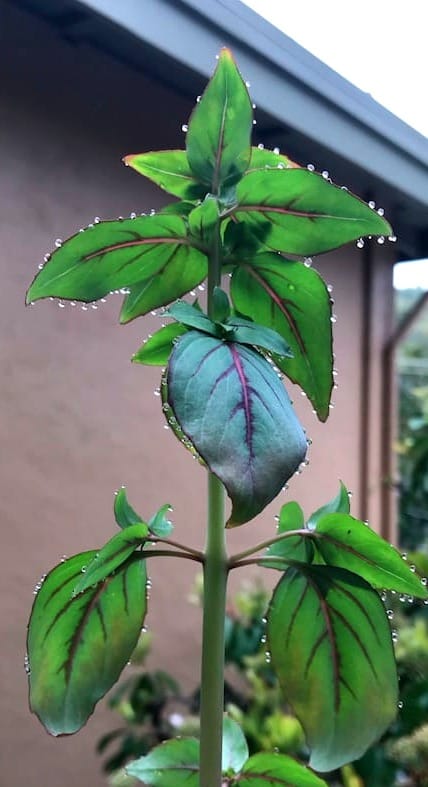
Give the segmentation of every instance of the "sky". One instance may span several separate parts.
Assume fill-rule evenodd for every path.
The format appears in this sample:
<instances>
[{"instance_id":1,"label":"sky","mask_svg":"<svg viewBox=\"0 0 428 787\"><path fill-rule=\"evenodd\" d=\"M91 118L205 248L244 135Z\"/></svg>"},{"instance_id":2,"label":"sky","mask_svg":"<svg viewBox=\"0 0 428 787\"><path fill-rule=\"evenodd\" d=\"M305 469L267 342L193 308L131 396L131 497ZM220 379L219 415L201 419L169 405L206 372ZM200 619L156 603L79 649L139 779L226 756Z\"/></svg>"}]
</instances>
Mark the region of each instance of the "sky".
<instances>
[{"instance_id":1,"label":"sky","mask_svg":"<svg viewBox=\"0 0 428 787\"><path fill-rule=\"evenodd\" d=\"M285 0L243 0L245 4L261 15L310 52L422 134L428 137L428 107L426 43L426 18L428 7L425 0L361 0L351 3L341 0L302 0L292 3ZM396 264L394 272L394 286L398 288L417 287L428 289L428 260Z\"/></svg>"},{"instance_id":2,"label":"sky","mask_svg":"<svg viewBox=\"0 0 428 787\"><path fill-rule=\"evenodd\" d=\"M426 52L426 19L428 8L425 0L408 0L404 3L397 0L361 0L351 3L340 0L303 0L291 3L284 0L242 0L250 7L280 29L298 43L362 90L369 93L372 97L421 133L428 137L428 106L426 84L427 69Z\"/></svg>"}]
</instances>

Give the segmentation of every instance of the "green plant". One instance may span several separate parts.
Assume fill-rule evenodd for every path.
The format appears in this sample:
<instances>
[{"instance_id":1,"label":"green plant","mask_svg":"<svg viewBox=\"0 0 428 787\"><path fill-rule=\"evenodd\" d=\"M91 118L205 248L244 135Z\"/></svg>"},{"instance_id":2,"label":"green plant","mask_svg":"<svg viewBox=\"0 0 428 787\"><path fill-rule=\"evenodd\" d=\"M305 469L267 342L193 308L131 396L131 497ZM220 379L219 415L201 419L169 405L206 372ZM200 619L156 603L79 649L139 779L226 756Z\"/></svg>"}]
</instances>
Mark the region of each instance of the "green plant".
<instances>
[{"instance_id":1,"label":"green plant","mask_svg":"<svg viewBox=\"0 0 428 787\"><path fill-rule=\"evenodd\" d=\"M324 281L301 257L328 251L364 235L388 235L391 226L366 204L314 172L292 165L285 156L251 147L252 107L248 92L228 49L222 51L214 74L189 120L185 151L165 151L129 156L124 161L180 200L157 214L94 224L57 247L30 287L27 300L54 297L92 302L114 289L127 289L120 318L123 323L176 300L207 279L207 313L198 303L174 302L163 314L175 321L156 333L133 357L136 362L166 366L161 377L161 407L174 433L208 470L208 519L204 552L172 540L165 505L150 519L135 512L122 489L115 499L115 517L120 529L101 549L78 554L51 570L34 601L28 632L28 662L31 707L51 734L71 734L83 726L97 702L116 681L136 645L146 611L146 563L153 555L195 561L203 566L204 580L200 737L169 740L129 766L128 773L155 787L181 786L219 787L223 783L241 787L258 787L264 783L314 787L326 784L310 769L287 756L261 752L250 757L240 726L223 714L224 632L227 574L252 562L282 572L266 614L269 658L289 701L304 728L313 770L329 771L358 756L384 731L396 714L398 689L389 622L378 588L425 597L427 591L396 550L350 514L348 496L343 486L337 499L312 515L306 524L301 508L293 502L281 507L277 535L229 557L224 528L247 524L273 500L306 457L307 440L279 377L283 373L303 388L322 422L328 415L333 380L330 296ZM230 296L221 287L221 274L231 273ZM232 502L228 517L224 512L224 489Z\"/></svg>"}]
</instances>

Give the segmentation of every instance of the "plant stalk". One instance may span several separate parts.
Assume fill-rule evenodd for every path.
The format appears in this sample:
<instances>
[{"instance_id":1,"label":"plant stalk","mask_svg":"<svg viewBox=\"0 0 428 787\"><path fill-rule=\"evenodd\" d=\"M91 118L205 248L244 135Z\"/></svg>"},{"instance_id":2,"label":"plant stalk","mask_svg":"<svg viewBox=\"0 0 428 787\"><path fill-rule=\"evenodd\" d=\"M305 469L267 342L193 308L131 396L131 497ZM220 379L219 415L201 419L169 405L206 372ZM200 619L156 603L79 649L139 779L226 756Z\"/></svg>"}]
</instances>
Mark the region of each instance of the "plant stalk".
<instances>
[{"instance_id":1,"label":"plant stalk","mask_svg":"<svg viewBox=\"0 0 428 787\"><path fill-rule=\"evenodd\" d=\"M222 736L224 701L224 635L228 565L225 535L224 490L222 483L215 475L208 472L208 515L204 564L203 624L202 639L201 684L200 732L200 787L222 787ZM213 293L215 287L221 284L221 248L220 227L218 224L209 258L208 278L207 309L209 317L214 317Z\"/></svg>"}]
</instances>

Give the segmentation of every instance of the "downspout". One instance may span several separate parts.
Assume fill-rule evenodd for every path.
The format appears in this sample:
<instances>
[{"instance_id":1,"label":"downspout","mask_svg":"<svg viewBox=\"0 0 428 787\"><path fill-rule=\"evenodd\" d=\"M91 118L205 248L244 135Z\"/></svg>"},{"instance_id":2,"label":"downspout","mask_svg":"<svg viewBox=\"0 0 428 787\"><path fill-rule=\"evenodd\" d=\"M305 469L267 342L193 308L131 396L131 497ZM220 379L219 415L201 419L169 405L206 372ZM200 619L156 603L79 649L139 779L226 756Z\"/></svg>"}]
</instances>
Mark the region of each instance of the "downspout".
<instances>
[{"instance_id":1,"label":"downspout","mask_svg":"<svg viewBox=\"0 0 428 787\"><path fill-rule=\"evenodd\" d=\"M397 541L396 534L391 534L392 510L392 496L391 492L394 487L394 467L392 445L395 428L394 420L395 409L393 405L395 396L394 363L396 349L411 329L428 302L428 291L423 293L413 306L405 315L397 326L383 349L382 358L382 393L381 450L381 535L385 538Z\"/></svg>"},{"instance_id":2,"label":"downspout","mask_svg":"<svg viewBox=\"0 0 428 787\"><path fill-rule=\"evenodd\" d=\"M366 242L362 252L363 257L362 264L362 277L363 311L361 343L361 389L360 412L360 487L359 491L360 507L360 517L364 520L368 519L369 458L370 433L370 409L371 399L370 395L371 361L372 305L373 278L372 267L373 257L372 244Z\"/></svg>"}]
</instances>

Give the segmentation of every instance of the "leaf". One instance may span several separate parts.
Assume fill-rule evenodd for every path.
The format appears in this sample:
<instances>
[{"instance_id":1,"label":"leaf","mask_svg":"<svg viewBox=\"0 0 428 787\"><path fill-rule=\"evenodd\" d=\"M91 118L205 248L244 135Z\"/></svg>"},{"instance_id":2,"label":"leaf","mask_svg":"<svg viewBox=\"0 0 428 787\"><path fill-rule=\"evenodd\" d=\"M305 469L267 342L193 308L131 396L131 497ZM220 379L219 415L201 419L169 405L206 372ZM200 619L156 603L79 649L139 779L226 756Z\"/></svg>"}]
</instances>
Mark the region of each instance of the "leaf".
<instances>
[{"instance_id":1,"label":"leaf","mask_svg":"<svg viewBox=\"0 0 428 787\"><path fill-rule=\"evenodd\" d=\"M294 356L290 359L276 358L276 363L291 381L300 385L312 403L321 421L327 420L333 380L332 330L330 297L324 282L317 272L299 262L281 259L277 254L264 253L256 256L251 260L238 265L234 268L231 284L231 295L234 306L241 313L278 332L289 345Z\"/></svg>"},{"instance_id":2,"label":"leaf","mask_svg":"<svg viewBox=\"0 0 428 787\"><path fill-rule=\"evenodd\" d=\"M290 757L285 755L274 753L259 753L254 755L246 762L236 783L236 787L327 787L326 783L306 767L300 764Z\"/></svg>"},{"instance_id":3,"label":"leaf","mask_svg":"<svg viewBox=\"0 0 428 787\"><path fill-rule=\"evenodd\" d=\"M135 154L131 154L124 157L124 163L155 183L161 188L173 195L185 200L192 200L203 199L207 191L198 181L189 166L186 152L182 150L165 150Z\"/></svg>"},{"instance_id":4,"label":"leaf","mask_svg":"<svg viewBox=\"0 0 428 787\"><path fill-rule=\"evenodd\" d=\"M274 591L268 615L268 639L273 665L285 694L304 729L311 752L310 765L318 771L330 771L361 756L368 747L379 738L395 717L397 711L398 685L389 623L379 595L361 578L343 569L327 566L304 566L289 568Z\"/></svg>"},{"instance_id":5,"label":"leaf","mask_svg":"<svg viewBox=\"0 0 428 787\"><path fill-rule=\"evenodd\" d=\"M334 513L350 514L350 500L349 493L345 485L340 480L340 487L337 496L311 514L307 524L308 529L315 529L320 519L327 514Z\"/></svg>"},{"instance_id":6,"label":"leaf","mask_svg":"<svg viewBox=\"0 0 428 787\"><path fill-rule=\"evenodd\" d=\"M207 275L207 258L194 249L189 249L186 259L174 254L158 272L149 278L130 287L130 292L124 300L120 316L120 322L124 324L155 309L165 305L186 294L203 281Z\"/></svg>"},{"instance_id":7,"label":"leaf","mask_svg":"<svg viewBox=\"0 0 428 787\"><path fill-rule=\"evenodd\" d=\"M282 357L291 357L292 354L289 346L279 333L269 328L262 326L255 322L241 318L233 317L228 320L227 325L235 328L233 337L237 342L248 345L261 347L271 353L275 353Z\"/></svg>"},{"instance_id":8,"label":"leaf","mask_svg":"<svg viewBox=\"0 0 428 787\"><path fill-rule=\"evenodd\" d=\"M199 741L193 737L168 740L157 746L147 755L126 766L126 773L153 787L199 787Z\"/></svg>"},{"instance_id":9,"label":"leaf","mask_svg":"<svg viewBox=\"0 0 428 787\"><path fill-rule=\"evenodd\" d=\"M197 279L196 270L201 272L200 280L206 276L206 258L201 252L191 246L184 221L180 216L160 214L123 220L100 222L73 236L56 249L49 260L36 276L27 294L27 303L50 296L91 302L116 289L128 287L165 271L192 268L193 278ZM170 298L179 297L173 294Z\"/></svg>"},{"instance_id":10,"label":"leaf","mask_svg":"<svg viewBox=\"0 0 428 787\"><path fill-rule=\"evenodd\" d=\"M168 537L173 530L173 526L167 517L167 514L172 510L170 504L166 504L161 507L149 521L148 525L151 533L160 538Z\"/></svg>"},{"instance_id":11,"label":"leaf","mask_svg":"<svg viewBox=\"0 0 428 787\"><path fill-rule=\"evenodd\" d=\"M223 720L222 758L222 770L223 774L234 774L238 773L248 758L249 754L248 747L244 734L239 724L226 715Z\"/></svg>"},{"instance_id":12,"label":"leaf","mask_svg":"<svg viewBox=\"0 0 428 787\"><path fill-rule=\"evenodd\" d=\"M283 559L278 564L268 561L264 562L261 559L260 564L266 567L284 570L284 560L291 560L306 563L312 562L314 553L313 546L309 538L304 535L297 535L279 541L271 545L266 551L266 555L270 557L276 556ZM280 513L277 532L280 534L295 530L303 530L304 526L304 514L299 504L293 501L282 506Z\"/></svg>"},{"instance_id":13,"label":"leaf","mask_svg":"<svg viewBox=\"0 0 428 787\"><path fill-rule=\"evenodd\" d=\"M349 515L337 513L338 514L328 514L320 518L313 534L316 540L316 545L327 564L345 568L356 573L376 588L382 588L422 598L428 598L427 588L422 585L420 577L412 572L397 550L362 522Z\"/></svg>"},{"instance_id":14,"label":"leaf","mask_svg":"<svg viewBox=\"0 0 428 787\"><path fill-rule=\"evenodd\" d=\"M47 730L54 735L74 733L84 725L98 701L114 684L128 661L137 643L146 612L146 571L144 561L129 562L121 566L114 576L109 577L95 588L90 588L75 598L71 595L84 567L94 559L96 551L89 551L75 556L55 567L47 576L35 600L30 619L27 644L29 660L30 706Z\"/></svg>"},{"instance_id":15,"label":"leaf","mask_svg":"<svg viewBox=\"0 0 428 787\"><path fill-rule=\"evenodd\" d=\"M264 148L252 147L250 163L247 172L268 168L281 168L279 169L287 168L291 166L297 166L286 156Z\"/></svg>"},{"instance_id":16,"label":"leaf","mask_svg":"<svg viewBox=\"0 0 428 787\"><path fill-rule=\"evenodd\" d=\"M131 525L115 535L108 541L88 564L83 575L76 584L73 591L73 595L77 595L92 587L100 582L104 580L126 561L135 550L144 543L149 533L149 528L147 524L140 522L141 523Z\"/></svg>"},{"instance_id":17,"label":"leaf","mask_svg":"<svg viewBox=\"0 0 428 787\"><path fill-rule=\"evenodd\" d=\"M204 201L199 205L195 207L193 211L189 214L188 219L190 232L198 241L207 246L212 244L214 234L217 230L219 222L219 205L217 200L208 194Z\"/></svg>"},{"instance_id":18,"label":"leaf","mask_svg":"<svg viewBox=\"0 0 428 787\"><path fill-rule=\"evenodd\" d=\"M223 323L227 322L230 316L230 306L229 299L227 294L221 287L215 286L213 290L213 306L214 318L216 322Z\"/></svg>"},{"instance_id":19,"label":"leaf","mask_svg":"<svg viewBox=\"0 0 428 787\"><path fill-rule=\"evenodd\" d=\"M187 328L181 324L174 322L163 327L150 337L146 341L132 357L132 362L148 365L159 366L166 366L171 352L174 345L174 341L180 336L187 332Z\"/></svg>"},{"instance_id":20,"label":"leaf","mask_svg":"<svg viewBox=\"0 0 428 787\"><path fill-rule=\"evenodd\" d=\"M192 112L186 138L187 155L191 170L199 181L207 186L207 191L217 195L222 187L228 187L237 182L248 166L251 153L250 141L252 128L252 108L248 92L229 50L222 48L217 67L204 92L200 101Z\"/></svg>"},{"instance_id":21,"label":"leaf","mask_svg":"<svg viewBox=\"0 0 428 787\"><path fill-rule=\"evenodd\" d=\"M201 331L214 335L215 335L217 329L215 324L206 314L196 307L184 301L178 301L171 305L165 313L165 316L173 318L188 328L196 328Z\"/></svg>"},{"instance_id":22,"label":"leaf","mask_svg":"<svg viewBox=\"0 0 428 787\"><path fill-rule=\"evenodd\" d=\"M237 219L246 223L256 233L268 230L267 240L271 248L286 254L305 255L319 254L339 247L362 236L373 235L389 235L393 232L387 221L365 203L347 191L333 185L316 173L303 168L267 169L247 173L237 185L238 205L234 213Z\"/></svg>"},{"instance_id":23,"label":"leaf","mask_svg":"<svg viewBox=\"0 0 428 787\"><path fill-rule=\"evenodd\" d=\"M260 354L242 345L223 341L192 330L180 338L171 355L167 373L167 390L168 402L182 430L210 468L224 484L232 501L232 510L228 526L239 525L256 516L277 494L304 458L307 448L306 439L285 391L275 372Z\"/></svg>"},{"instance_id":24,"label":"leaf","mask_svg":"<svg viewBox=\"0 0 428 787\"><path fill-rule=\"evenodd\" d=\"M143 523L142 519L130 505L128 501L125 487L121 487L115 495L114 502L114 514L116 522L120 528L124 529L134 525Z\"/></svg>"}]
</instances>

